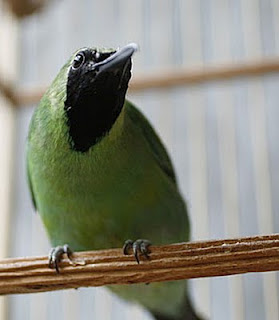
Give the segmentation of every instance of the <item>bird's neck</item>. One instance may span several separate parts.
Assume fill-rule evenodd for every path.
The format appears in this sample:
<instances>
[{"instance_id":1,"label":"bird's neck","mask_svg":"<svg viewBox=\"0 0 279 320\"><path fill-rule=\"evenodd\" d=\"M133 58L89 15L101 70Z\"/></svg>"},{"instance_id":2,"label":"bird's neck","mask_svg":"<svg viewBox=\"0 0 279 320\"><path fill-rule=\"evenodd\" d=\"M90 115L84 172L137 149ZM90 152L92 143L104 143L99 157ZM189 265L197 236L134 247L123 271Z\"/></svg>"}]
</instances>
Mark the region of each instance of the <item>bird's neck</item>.
<instances>
[{"instance_id":1,"label":"bird's neck","mask_svg":"<svg viewBox=\"0 0 279 320\"><path fill-rule=\"evenodd\" d=\"M118 117L122 109L124 103L125 95L102 94L102 95L91 94L78 100L75 106L69 105L65 100L65 110L67 117L67 122L69 130L69 141L72 149L79 152L87 152L90 148L101 140L111 129Z\"/></svg>"}]
</instances>

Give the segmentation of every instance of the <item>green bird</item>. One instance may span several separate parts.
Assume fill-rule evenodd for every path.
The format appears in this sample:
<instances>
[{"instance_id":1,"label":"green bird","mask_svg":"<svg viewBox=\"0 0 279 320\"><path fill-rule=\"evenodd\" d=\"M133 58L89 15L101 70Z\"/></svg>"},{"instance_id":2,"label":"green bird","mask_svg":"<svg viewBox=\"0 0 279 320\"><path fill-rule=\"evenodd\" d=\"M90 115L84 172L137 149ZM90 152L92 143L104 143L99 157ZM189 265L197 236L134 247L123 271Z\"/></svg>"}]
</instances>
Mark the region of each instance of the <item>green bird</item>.
<instances>
[{"instance_id":1,"label":"green bird","mask_svg":"<svg viewBox=\"0 0 279 320\"><path fill-rule=\"evenodd\" d=\"M27 163L29 183L34 205L42 220L54 249L50 256L50 265L55 267L59 273L58 265L61 255L65 252L100 249L123 246L125 254L131 246L138 261L141 254L148 256L150 243L159 244L187 241L189 237L189 224L186 207L178 188L173 167L165 148L152 127L139 110L125 99L131 74L131 57L138 47L134 44L130 44L119 50L90 48L83 48L74 53L62 68L53 82L42 98L32 118L29 130L27 149ZM186 280L158 283L109 286L111 290L123 298L139 303L144 307L158 320L180 320L199 319L191 305L187 292Z\"/></svg>"}]
</instances>

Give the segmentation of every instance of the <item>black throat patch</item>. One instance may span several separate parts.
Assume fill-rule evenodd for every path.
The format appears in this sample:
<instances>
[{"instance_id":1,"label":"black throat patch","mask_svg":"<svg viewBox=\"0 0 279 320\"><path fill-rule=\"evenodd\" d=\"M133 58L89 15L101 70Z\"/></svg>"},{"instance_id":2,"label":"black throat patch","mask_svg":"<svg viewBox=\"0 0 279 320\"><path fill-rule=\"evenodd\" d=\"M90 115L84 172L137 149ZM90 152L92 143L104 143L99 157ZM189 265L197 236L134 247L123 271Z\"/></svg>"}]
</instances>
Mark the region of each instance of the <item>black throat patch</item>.
<instances>
[{"instance_id":1,"label":"black throat patch","mask_svg":"<svg viewBox=\"0 0 279 320\"><path fill-rule=\"evenodd\" d=\"M94 80L94 72L90 72L85 64L83 68L75 70L70 67L67 84L67 94L64 106L67 118L67 122L69 130L69 142L72 149L79 152L85 152L107 134L113 125L120 113L122 109L124 102L129 80L131 76L130 70L131 68L131 61L129 66L124 74L113 74L107 73L100 75ZM90 54L85 52L87 56Z\"/></svg>"},{"instance_id":2,"label":"black throat patch","mask_svg":"<svg viewBox=\"0 0 279 320\"><path fill-rule=\"evenodd\" d=\"M108 133L114 123L120 112L124 103L124 99L120 99L117 97L106 95L108 96L88 95L79 100L73 107L68 98L65 103L65 108L67 116L67 121L69 129L69 137L71 148L76 151L85 152L92 146L97 143L100 139Z\"/></svg>"}]
</instances>

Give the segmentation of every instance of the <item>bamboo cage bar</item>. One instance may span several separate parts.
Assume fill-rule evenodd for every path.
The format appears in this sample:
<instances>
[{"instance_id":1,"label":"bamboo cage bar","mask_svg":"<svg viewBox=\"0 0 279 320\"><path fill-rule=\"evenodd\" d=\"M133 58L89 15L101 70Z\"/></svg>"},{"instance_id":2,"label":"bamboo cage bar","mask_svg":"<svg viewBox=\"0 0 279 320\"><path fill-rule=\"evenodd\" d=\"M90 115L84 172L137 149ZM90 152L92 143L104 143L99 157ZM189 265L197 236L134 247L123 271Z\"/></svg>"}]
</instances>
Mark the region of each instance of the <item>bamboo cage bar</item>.
<instances>
[{"instance_id":1,"label":"bamboo cage bar","mask_svg":"<svg viewBox=\"0 0 279 320\"><path fill-rule=\"evenodd\" d=\"M279 72L279 58L277 57L263 60L229 64L210 65L198 68L190 69L178 69L161 71L157 71L152 73L148 72L141 75L136 75L132 78L129 91L133 92L151 89L163 89L178 86L182 86L195 84L207 81L213 81L227 79L231 79L236 77L251 76L255 76L267 73ZM19 88L13 89L6 85L4 81L0 77L0 90L12 101L14 105L21 106L37 104L46 89L45 87L29 88Z\"/></svg>"}]
</instances>

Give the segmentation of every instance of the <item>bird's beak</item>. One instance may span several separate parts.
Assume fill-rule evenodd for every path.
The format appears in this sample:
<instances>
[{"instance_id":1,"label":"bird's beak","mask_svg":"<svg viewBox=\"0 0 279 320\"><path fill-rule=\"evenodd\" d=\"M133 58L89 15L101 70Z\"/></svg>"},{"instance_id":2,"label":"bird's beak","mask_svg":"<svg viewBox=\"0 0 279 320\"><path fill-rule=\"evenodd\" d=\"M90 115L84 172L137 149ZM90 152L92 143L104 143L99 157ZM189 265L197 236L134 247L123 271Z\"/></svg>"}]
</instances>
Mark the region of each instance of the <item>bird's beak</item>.
<instances>
[{"instance_id":1,"label":"bird's beak","mask_svg":"<svg viewBox=\"0 0 279 320\"><path fill-rule=\"evenodd\" d=\"M99 62L99 63L94 64L94 70L98 72L96 73L101 73L105 72L118 70L124 67L129 60L132 56L138 49L138 45L134 43L130 43L117 51L104 60Z\"/></svg>"}]
</instances>

